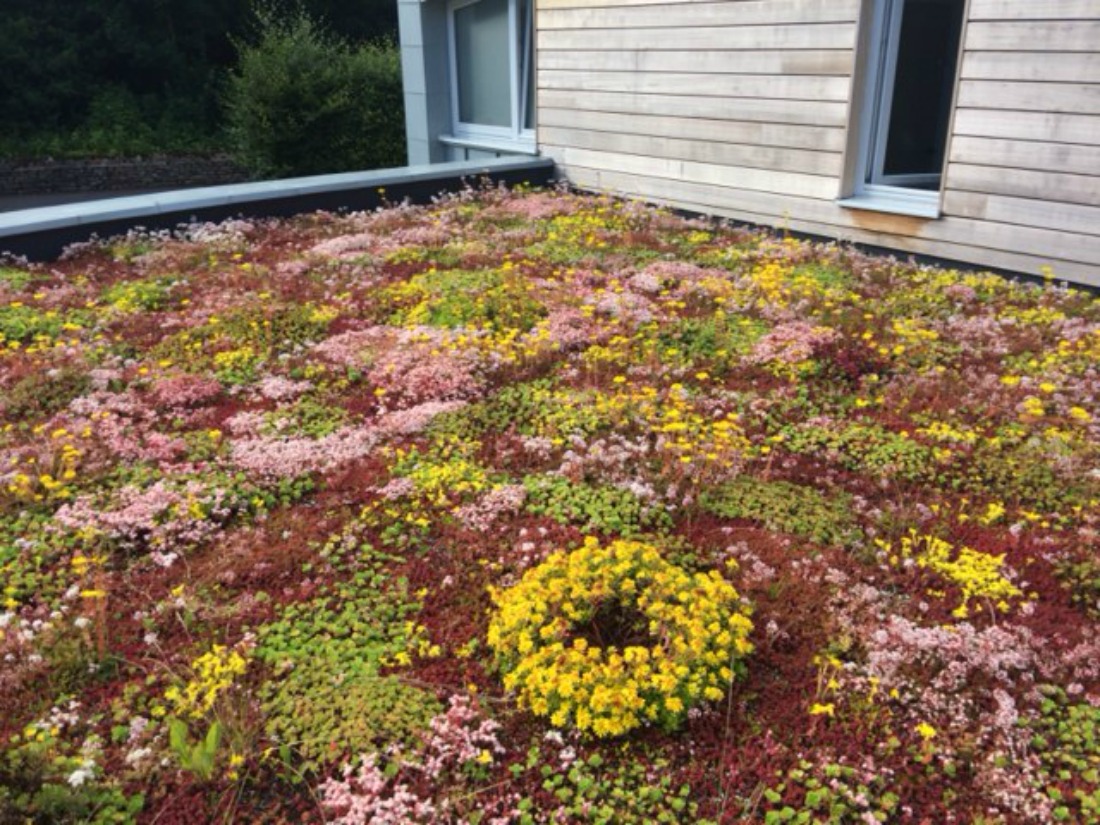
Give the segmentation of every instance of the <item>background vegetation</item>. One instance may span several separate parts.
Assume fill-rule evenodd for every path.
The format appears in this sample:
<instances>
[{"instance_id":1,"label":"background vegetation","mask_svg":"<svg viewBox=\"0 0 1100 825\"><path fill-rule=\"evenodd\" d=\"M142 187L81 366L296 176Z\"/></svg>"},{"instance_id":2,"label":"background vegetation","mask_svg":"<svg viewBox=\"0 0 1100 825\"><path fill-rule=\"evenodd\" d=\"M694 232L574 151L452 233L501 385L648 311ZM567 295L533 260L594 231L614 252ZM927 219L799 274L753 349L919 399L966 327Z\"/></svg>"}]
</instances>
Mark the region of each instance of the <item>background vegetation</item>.
<instances>
[{"instance_id":1,"label":"background vegetation","mask_svg":"<svg viewBox=\"0 0 1100 825\"><path fill-rule=\"evenodd\" d=\"M257 43L263 34L248 0L95 0L78 4L55 0L6 0L0 35L0 99L5 115L5 128L0 136L0 157L136 156L159 153L217 153L229 147L222 97L229 73L238 63L238 46ZM324 23L330 46L340 37L352 45L396 40L396 4L389 0L363 0L352 5L330 0L301 0L288 15L289 20L303 12Z\"/></svg>"},{"instance_id":2,"label":"background vegetation","mask_svg":"<svg viewBox=\"0 0 1100 825\"><path fill-rule=\"evenodd\" d=\"M405 161L403 102L399 54L392 42L353 45L327 32L301 9L288 16L265 9L258 11L259 32L255 43L242 44L239 67L230 74L225 94L230 148L241 163L257 174L271 177L402 165Z\"/></svg>"}]
</instances>

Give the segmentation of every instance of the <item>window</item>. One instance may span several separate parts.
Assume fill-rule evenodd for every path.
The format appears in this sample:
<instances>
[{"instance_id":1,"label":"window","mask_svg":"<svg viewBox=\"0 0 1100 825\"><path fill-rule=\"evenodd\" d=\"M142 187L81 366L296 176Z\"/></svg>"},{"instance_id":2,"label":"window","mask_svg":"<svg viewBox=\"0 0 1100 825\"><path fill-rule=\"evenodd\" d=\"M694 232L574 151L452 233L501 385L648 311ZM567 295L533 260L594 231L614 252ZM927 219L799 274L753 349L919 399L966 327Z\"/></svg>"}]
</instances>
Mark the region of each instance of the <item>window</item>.
<instances>
[{"instance_id":1,"label":"window","mask_svg":"<svg viewBox=\"0 0 1100 825\"><path fill-rule=\"evenodd\" d=\"M465 141L485 143L489 145L512 144L534 145L534 74L532 62L533 0L452 0L449 9L452 91L454 137Z\"/></svg>"},{"instance_id":2,"label":"window","mask_svg":"<svg viewBox=\"0 0 1100 825\"><path fill-rule=\"evenodd\" d=\"M864 98L860 118L860 143L853 198L841 202L846 205L934 217L938 215L939 199L955 82L965 0L874 0L871 45L865 69Z\"/></svg>"}]
</instances>

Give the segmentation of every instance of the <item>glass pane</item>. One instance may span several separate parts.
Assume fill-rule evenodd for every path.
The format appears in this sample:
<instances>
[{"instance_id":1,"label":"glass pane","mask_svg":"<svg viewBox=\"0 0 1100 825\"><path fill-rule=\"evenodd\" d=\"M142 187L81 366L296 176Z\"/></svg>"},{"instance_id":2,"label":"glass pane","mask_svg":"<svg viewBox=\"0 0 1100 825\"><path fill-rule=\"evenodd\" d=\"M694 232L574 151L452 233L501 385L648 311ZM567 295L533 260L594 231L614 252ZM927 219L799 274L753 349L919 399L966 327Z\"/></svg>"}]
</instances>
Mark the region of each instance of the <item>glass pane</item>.
<instances>
[{"instance_id":1,"label":"glass pane","mask_svg":"<svg viewBox=\"0 0 1100 825\"><path fill-rule=\"evenodd\" d=\"M475 3L457 9L454 14L455 40L460 123L512 127L512 120L509 18L509 0L480 0Z\"/></svg>"},{"instance_id":2,"label":"glass pane","mask_svg":"<svg viewBox=\"0 0 1100 825\"><path fill-rule=\"evenodd\" d=\"M524 116L523 129L534 129L535 105L534 35L534 25L532 4L533 0L521 0L520 37L520 53L522 57L523 73L523 82L526 90L524 98Z\"/></svg>"},{"instance_id":3,"label":"glass pane","mask_svg":"<svg viewBox=\"0 0 1100 825\"><path fill-rule=\"evenodd\" d=\"M899 40L895 78L883 172L886 177L898 175L940 175L943 165L963 14L963 0L905 0Z\"/></svg>"}]
</instances>

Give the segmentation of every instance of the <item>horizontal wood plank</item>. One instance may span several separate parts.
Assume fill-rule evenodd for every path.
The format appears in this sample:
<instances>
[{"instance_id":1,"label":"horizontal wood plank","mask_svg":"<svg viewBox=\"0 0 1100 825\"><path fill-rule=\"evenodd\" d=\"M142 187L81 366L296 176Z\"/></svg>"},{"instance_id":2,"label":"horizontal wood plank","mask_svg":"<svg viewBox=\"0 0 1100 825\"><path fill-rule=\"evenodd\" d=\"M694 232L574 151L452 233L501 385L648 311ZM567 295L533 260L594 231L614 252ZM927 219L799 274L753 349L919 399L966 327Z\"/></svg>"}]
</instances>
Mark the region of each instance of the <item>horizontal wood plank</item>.
<instances>
[{"instance_id":1,"label":"horizontal wood plank","mask_svg":"<svg viewBox=\"0 0 1100 825\"><path fill-rule=\"evenodd\" d=\"M1067 82L1072 83L1100 83L1100 52L1091 53L1075 52L1043 54L1039 56L1032 52L967 52L963 57L960 73L961 79L970 79Z\"/></svg>"},{"instance_id":2,"label":"horizontal wood plank","mask_svg":"<svg viewBox=\"0 0 1100 825\"><path fill-rule=\"evenodd\" d=\"M849 50L824 50L818 49L774 51L719 50L651 50L587 51L580 58L574 50L543 50L537 54L538 70L573 70L652 73L663 72L693 72L701 74L732 74L848 76L852 71L853 53Z\"/></svg>"},{"instance_id":3,"label":"horizontal wood plank","mask_svg":"<svg viewBox=\"0 0 1100 825\"><path fill-rule=\"evenodd\" d=\"M1086 145L1096 145L1100 140L1100 116L1041 112L1000 111L994 110L961 108L956 111L953 133L960 135L1039 141Z\"/></svg>"},{"instance_id":4,"label":"horizontal wood plank","mask_svg":"<svg viewBox=\"0 0 1100 825\"><path fill-rule=\"evenodd\" d=\"M709 98L704 107L694 98L678 95L664 95L597 92L560 91L547 89L539 91L539 106L587 111L610 112L692 118L700 115L711 119L834 127L846 127L848 104L840 102L818 101L780 101L760 99Z\"/></svg>"},{"instance_id":5,"label":"horizontal wood plank","mask_svg":"<svg viewBox=\"0 0 1100 825\"><path fill-rule=\"evenodd\" d=\"M941 220L927 220L839 207L841 155L849 132L850 77L853 68L859 0L538 0L539 145L575 183L702 211L927 254L1033 272L1045 264L1085 282L1100 283L1100 17L1100 0L971 0Z\"/></svg>"},{"instance_id":6,"label":"horizontal wood plank","mask_svg":"<svg viewBox=\"0 0 1100 825\"><path fill-rule=\"evenodd\" d=\"M725 185L735 188L770 192L780 195L796 195L809 198L834 199L838 192L838 180L830 177L729 166L666 158L647 157L602 151L546 145L542 147L545 154L556 159L567 167L574 165L592 168L602 168L661 178L694 180Z\"/></svg>"},{"instance_id":7,"label":"horizontal wood plank","mask_svg":"<svg viewBox=\"0 0 1100 825\"><path fill-rule=\"evenodd\" d=\"M550 70L539 70L537 82L539 89L674 95L688 96L699 101L700 108L705 106L701 99L714 97L729 98L762 98L772 100L793 100L846 102L850 84L846 77L786 76L760 75L702 75L691 73L659 73L570 71Z\"/></svg>"},{"instance_id":8,"label":"horizontal wood plank","mask_svg":"<svg viewBox=\"0 0 1100 825\"><path fill-rule=\"evenodd\" d=\"M842 152L845 144L845 134L843 128L722 120L697 117L689 118L579 110L568 108L541 107L539 111L539 128L551 126L576 128L594 131L744 144L777 148L812 149L827 152Z\"/></svg>"},{"instance_id":9,"label":"horizontal wood plank","mask_svg":"<svg viewBox=\"0 0 1100 825\"><path fill-rule=\"evenodd\" d=\"M906 253L930 255L1018 272L1041 274L1044 266L1053 266L1056 277L1074 278L1077 283L1100 285L1100 273L1096 262L1078 262L1058 254L1058 246L1046 246L1035 255L997 245L983 246L985 238L977 239L967 232L970 221L922 221L841 208L833 204L789 198L771 198L689 180L657 180L633 174L570 166L567 170L574 185L648 200L671 206L768 226L778 226L848 242L872 244ZM907 234L899 228L946 226L954 223L948 240L924 237L919 233Z\"/></svg>"},{"instance_id":10,"label":"horizontal wood plank","mask_svg":"<svg viewBox=\"0 0 1100 825\"><path fill-rule=\"evenodd\" d=\"M1021 169L1088 175L1100 175L1100 145L1091 146L973 137L957 135L950 141L950 160L954 162L1000 167L1008 174Z\"/></svg>"},{"instance_id":11,"label":"horizontal wood plank","mask_svg":"<svg viewBox=\"0 0 1100 825\"><path fill-rule=\"evenodd\" d=\"M991 22L971 21L966 26L964 49L968 51L1064 52L1094 52L1100 39L1100 20L1094 19L1084 21L1071 20L1035 21L1012 20ZM1038 5L1027 0L1021 0L1016 5Z\"/></svg>"},{"instance_id":12,"label":"horizontal wood plank","mask_svg":"<svg viewBox=\"0 0 1100 825\"><path fill-rule=\"evenodd\" d=\"M624 12L623 7L595 4L566 8L552 8L539 3L538 24L540 29L577 28L615 29L622 26L666 29L681 26L711 26L718 27L839 22L854 22L858 16L858 0L751 0L751 2L698 2L673 6L657 6L641 5Z\"/></svg>"},{"instance_id":13,"label":"horizontal wood plank","mask_svg":"<svg viewBox=\"0 0 1100 825\"><path fill-rule=\"evenodd\" d=\"M674 50L715 49L781 50L786 49L853 49L855 42L855 23L715 28L700 26L663 29L630 28L549 30L542 29L537 32L537 44L539 50L589 50L606 51L638 49Z\"/></svg>"},{"instance_id":14,"label":"horizontal wood plank","mask_svg":"<svg viewBox=\"0 0 1100 825\"><path fill-rule=\"evenodd\" d=\"M1037 83L1002 81L964 80L959 83L957 106L964 107L1011 110L1054 112L1073 114L1100 114L1100 84L1066 83Z\"/></svg>"},{"instance_id":15,"label":"horizontal wood plank","mask_svg":"<svg viewBox=\"0 0 1100 825\"><path fill-rule=\"evenodd\" d=\"M537 0L537 7L539 11L546 9L581 9L596 5L612 8L627 8L639 6L668 5L672 6L693 4L700 0L601 0L597 3L592 3L585 0ZM730 2L749 2L749 0L730 0Z\"/></svg>"},{"instance_id":16,"label":"horizontal wood plank","mask_svg":"<svg viewBox=\"0 0 1100 825\"><path fill-rule=\"evenodd\" d=\"M1067 231L1096 237L1100 245L1100 207L1061 203L1005 196L949 190L944 197L944 211L945 215L1016 225Z\"/></svg>"},{"instance_id":17,"label":"horizontal wood plank","mask_svg":"<svg viewBox=\"0 0 1100 825\"><path fill-rule=\"evenodd\" d=\"M677 138L648 136L639 134L592 131L574 128L540 126L539 141L545 146L578 148L655 158L684 160L717 165L820 175L840 178L841 154L825 152Z\"/></svg>"},{"instance_id":18,"label":"horizontal wood plank","mask_svg":"<svg viewBox=\"0 0 1100 825\"><path fill-rule=\"evenodd\" d=\"M1099 206L1100 202L1100 189L1094 176L1055 173L1026 170L1006 170L1002 168L958 163L949 163L947 170L945 189L1012 196L1033 200Z\"/></svg>"},{"instance_id":19,"label":"horizontal wood plank","mask_svg":"<svg viewBox=\"0 0 1100 825\"><path fill-rule=\"evenodd\" d=\"M971 21L1036 20L1095 20L1100 15L1095 0L1034 0L1030 2L1017 2L1017 0L970 0L968 16Z\"/></svg>"}]
</instances>

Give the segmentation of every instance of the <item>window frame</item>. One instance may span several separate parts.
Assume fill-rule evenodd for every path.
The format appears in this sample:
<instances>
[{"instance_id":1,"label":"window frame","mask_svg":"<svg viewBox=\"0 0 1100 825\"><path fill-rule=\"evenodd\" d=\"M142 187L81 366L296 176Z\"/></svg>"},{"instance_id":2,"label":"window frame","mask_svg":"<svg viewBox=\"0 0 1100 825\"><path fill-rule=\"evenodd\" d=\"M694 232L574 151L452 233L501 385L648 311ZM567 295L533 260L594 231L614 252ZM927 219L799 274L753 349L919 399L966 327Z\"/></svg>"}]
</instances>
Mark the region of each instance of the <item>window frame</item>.
<instances>
[{"instance_id":1,"label":"window frame","mask_svg":"<svg viewBox=\"0 0 1100 825\"><path fill-rule=\"evenodd\" d=\"M968 0L962 0L963 11L953 90L950 103L949 125L945 139L943 164L938 174L888 175L884 172L897 70L902 22L907 0L870 0L864 8L870 10L869 40L863 44L868 56L863 66L862 91L855 95L853 101L858 138L855 149L855 159L851 166L851 194L839 201L841 206L931 218L940 217L952 122L954 118L967 20ZM937 182L936 189L914 188L914 184Z\"/></svg>"},{"instance_id":2,"label":"window frame","mask_svg":"<svg viewBox=\"0 0 1100 825\"><path fill-rule=\"evenodd\" d=\"M449 0L447 7L447 25L452 136L445 142L477 148L480 144L491 150L508 148L534 152L536 143L535 128L525 128L526 106L534 107L534 100L528 101L528 72L534 72L534 0L508 0L509 59L511 126L495 126L461 121L458 74L458 56L455 15L458 10L477 4L482 0ZM519 31L521 2L528 4L530 19L521 39Z\"/></svg>"}]
</instances>

